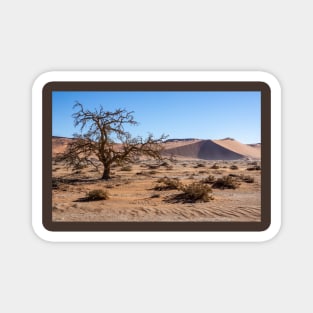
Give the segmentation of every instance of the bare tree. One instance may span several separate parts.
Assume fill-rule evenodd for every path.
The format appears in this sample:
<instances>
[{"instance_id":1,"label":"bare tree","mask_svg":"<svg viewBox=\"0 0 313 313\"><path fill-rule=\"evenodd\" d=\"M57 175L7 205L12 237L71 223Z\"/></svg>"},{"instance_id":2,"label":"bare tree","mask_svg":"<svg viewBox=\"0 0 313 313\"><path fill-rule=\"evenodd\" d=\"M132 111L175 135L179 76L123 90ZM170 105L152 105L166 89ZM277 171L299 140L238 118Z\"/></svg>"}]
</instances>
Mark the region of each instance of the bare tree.
<instances>
[{"instance_id":1,"label":"bare tree","mask_svg":"<svg viewBox=\"0 0 313 313\"><path fill-rule=\"evenodd\" d=\"M113 112L104 110L102 106L98 109L92 111L85 109L81 103L77 102L73 108L78 108L77 112L73 113L74 123L75 127L80 127L80 134L73 134L74 138L68 146L65 152L57 156L57 161L64 161L69 167L78 168L82 168L91 165L99 169L99 162L103 167L102 179L106 180L110 179L110 172L112 164L121 164L134 162L139 156L144 155L161 161L162 144L163 140L168 136L162 135L159 139L154 139L151 133L145 140L141 137L132 137L130 133L125 130L124 125L135 125L139 124L134 120L133 112L129 112L123 109L117 109Z\"/></svg>"}]
</instances>

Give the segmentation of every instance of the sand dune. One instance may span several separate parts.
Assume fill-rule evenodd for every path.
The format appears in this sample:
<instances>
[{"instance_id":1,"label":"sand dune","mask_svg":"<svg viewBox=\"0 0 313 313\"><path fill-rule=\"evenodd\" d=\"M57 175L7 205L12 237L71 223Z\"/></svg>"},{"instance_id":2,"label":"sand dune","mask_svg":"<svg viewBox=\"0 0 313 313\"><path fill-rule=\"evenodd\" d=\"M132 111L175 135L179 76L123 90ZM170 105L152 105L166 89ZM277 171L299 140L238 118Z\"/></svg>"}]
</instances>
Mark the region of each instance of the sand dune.
<instances>
[{"instance_id":1,"label":"sand dune","mask_svg":"<svg viewBox=\"0 0 313 313\"><path fill-rule=\"evenodd\" d=\"M167 149L165 150L165 154L169 154L191 158L195 158L209 160L234 160L246 158L250 158L259 159L261 155L260 152L260 148L256 148L248 145L243 144L234 140L229 139L225 140L203 140L193 143L185 145Z\"/></svg>"},{"instance_id":2,"label":"sand dune","mask_svg":"<svg viewBox=\"0 0 313 313\"><path fill-rule=\"evenodd\" d=\"M247 158L257 159L261 158L261 144L250 144L252 145L243 144L233 139L227 138L228 139L214 140L192 140L168 142L164 143L164 155L173 155L177 157L210 160L235 160ZM68 143L73 139L61 137L52 137L52 151L54 156L58 153L64 152Z\"/></svg>"},{"instance_id":3,"label":"sand dune","mask_svg":"<svg viewBox=\"0 0 313 313\"><path fill-rule=\"evenodd\" d=\"M261 156L261 148L260 144L253 145L249 145L243 144L235 140L229 139L223 139L219 140L213 140L213 142L229 150L247 157L259 159Z\"/></svg>"}]
</instances>

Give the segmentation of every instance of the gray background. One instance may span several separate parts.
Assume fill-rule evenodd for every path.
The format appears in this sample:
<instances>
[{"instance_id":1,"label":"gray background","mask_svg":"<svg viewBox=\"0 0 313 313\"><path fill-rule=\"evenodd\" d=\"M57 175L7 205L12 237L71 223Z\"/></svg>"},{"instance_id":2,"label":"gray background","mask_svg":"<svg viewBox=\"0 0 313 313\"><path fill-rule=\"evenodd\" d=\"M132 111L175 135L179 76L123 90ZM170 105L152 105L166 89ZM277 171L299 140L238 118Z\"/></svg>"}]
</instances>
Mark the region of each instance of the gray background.
<instances>
[{"instance_id":1,"label":"gray background","mask_svg":"<svg viewBox=\"0 0 313 313\"><path fill-rule=\"evenodd\" d=\"M312 273L312 215L311 186L312 164L309 151L311 143L312 59L311 31L313 25L309 1L115 1L113 5L106 1L2 1L0 7L1 57L0 61L1 97L1 216L0 220L1 242L0 275L1 293L0 312L243 312L312 311L311 289ZM188 70L264 70L272 73L280 80L283 91L283 225L278 237L266 243L240 244L51 244L38 239L31 229L31 87L34 80L40 73L51 70L143 70L147 69Z\"/></svg>"}]
</instances>

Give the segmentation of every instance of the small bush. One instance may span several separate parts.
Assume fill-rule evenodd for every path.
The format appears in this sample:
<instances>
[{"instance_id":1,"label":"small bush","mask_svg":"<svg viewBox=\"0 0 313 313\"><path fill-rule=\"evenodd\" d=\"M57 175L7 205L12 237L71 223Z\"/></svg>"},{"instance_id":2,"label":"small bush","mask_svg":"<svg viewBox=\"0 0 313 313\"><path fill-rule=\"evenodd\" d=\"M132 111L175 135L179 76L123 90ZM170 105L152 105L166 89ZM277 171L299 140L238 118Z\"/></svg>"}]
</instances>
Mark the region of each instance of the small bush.
<instances>
[{"instance_id":1,"label":"small bush","mask_svg":"<svg viewBox=\"0 0 313 313\"><path fill-rule=\"evenodd\" d=\"M198 163L198 164L193 167L196 168L201 168L205 167L205 164L201 163Z\"/></svg>"},{"instance_id":2,"label":"small bush","mask_svg":"<svg viewBox=\"0 0 313 313\"><path fill-rule=\"evenodd\" d=\"M254 183L254 177L247 175L248 176L242 175L240 177L241 180L247 183Z\"/></svg>"},{"instance_id":3,"label":"small bush","mask_svg":"<svg viewBox=\"0 0 313 313\"><path fill-rule=\"evenodd\" d=\"M60 186L60 181L59 183L58 179L54 178L52 178L52 189L58 189Z\"/></svg>"},{"instance_id":4,"label":"small bush","mask_svg":"<svg viewBox=\"0 0 313 313\"><path fill-rule=\"evenodd\" d=\"M100 189L94 189L96 190L89 191L86 195L85 201L90 201L107 200L109 197L108 192L104 190Z\"/></svg>"},{"instance_id":5,"label":"small bush","mask_svg":"<svg viewBox=\"0 0 313 313\"><path fill-rule=\"evenodd\" d=\"M237 174L231 174L233 173L229 174L228 175L228 176L233 177L237 177L237 178L241 176Z\"/></svg>"},{"instance_id":6,"label":"small bush","mask_svg":"<svg viewBox=\"0 0 313 313\"><path fill-rule=\"evenodd\" d=\"M157 169L161 166L159 165L148 165L148 168L154 170L152 169Z\"/></svg>"},{"instance_id":7,"label":"small bush","mask_svg":"<svg viewBox=\"0 0 313 313\"><path fill-rule=\"evenodd\" d=\"M220 168L215 162L215 164L211 166L211 169L219 169Z\"/></svg>"},{"instance_id":8,"label":"small bush","mask_svg":"<svg viewBox=\"0 0 313 313\"><path fill-rule=\"evenodd\" d=\"M184 199L192 202L196 202L198 201L203 202L207 202L213 199L212 195L209 194L212 192L212 188L207 185L200 182L195 182L188 185L181 186L181 190L183 191L183 195L182 195Z\"/></svg>"},{"instance_id":9,"label":"small bush","mask_svg":"<svg viewBox=\"0 0 313 313\"><path fill-rule=\"evenodd\" d=\"M125 166L124 165L121 169L121 171L132 171L132 167L129 165Z\"/></svg>"},{"instance_id":10,"label":"small bush","mask_svg":"<svg viewBox=\"0 0 313 313\"><path fill-rule=\"evenodd\" d=\"M238 181L233 178L234 177L229 176L225 176L222 178L218 178L214 183L212 186L212 188L223 189L236 189L239 185Z\"/></svg>"},{"instance_id":11,"label":"small bush","mask_svg":"<svg viewBox=\"0 0 313 313\"><path fill-rule=\"evenodd\" d=\"M159 184L156 185L154 189L157 190L171 190L180 189L182 185L178 178L174 178L162 177L164 178L160 178L158 181Z\"/></svg>"},{"instance_id":12,"label":"small bush","mask_svg":"<svg viewBox=\"0 0 313 313\"><path fill-rule=\"evenodd\" d=\"M202 174L206 174L209 173L205 170L201 170L197 173Z\"/></svg>"},{"instance_id":13,"label":"small bush","mask_svg":"<svg viewBox=\"0 0 313 313\"><path fill-rule=\"evenodd\" d=\"M261 166L256 165L256 166L251 167L247 168L248 171L259 170L261 170Z\"/></svg>"},{"instance_id":14,"label":"small bush","mask_svg":"<svg viewBox=\"0 0 313 313\"><path fill-rule=\"evenodd\" d=\"M203 179L202 182L203 183L209 184L213 184L215 181L215 177L213 175L209 175L209 176Z\"/></svg>"},{"instance_id":15,"label":"small bush","mask_svg":"<svg viewBox=\"0 0 313 313\"><path fill-rule=\"evenodd\" d=\"M238 166L236 165L231 165L230 168L232 170L238 170Z\"/></svg>"},{"instance_id":16,"label":"small bush","mask_svg":"<svg viewBox=\"0 0 313 313\"><path fill-rule=\"evenodd\" d=\"M160 194L155 194L151 195L150 199L151 198L160 198Z\"/></svg>"},{"instance_id":17,"label":"small bush","mask_svg":"<svg viewBox=\"0 0 313 313\"><path fill-rule=\"evenodd\" d=\"M258 164L258 162L256 161L252 161L254 162L249 162L248 165L257 166Z\"/></svg>"}]
</instances>

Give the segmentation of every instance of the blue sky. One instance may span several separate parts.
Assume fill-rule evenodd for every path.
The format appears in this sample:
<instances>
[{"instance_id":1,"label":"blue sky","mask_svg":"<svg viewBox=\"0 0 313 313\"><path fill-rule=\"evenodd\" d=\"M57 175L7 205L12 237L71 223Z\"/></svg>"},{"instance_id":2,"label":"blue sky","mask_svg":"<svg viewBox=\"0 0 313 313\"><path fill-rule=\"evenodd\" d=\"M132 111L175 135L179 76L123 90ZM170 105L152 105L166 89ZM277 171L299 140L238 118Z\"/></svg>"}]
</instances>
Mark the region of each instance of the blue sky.
<instances>
[{"instance_id":1,"label":"blue sky","mask_svg":"<svg viewBox=\"0 0 313 313\"><path fill-rule=\"evenodd\" d=\"M126 129L134 136L141 136L146 137L149 132L156 137L166 133L171 138L221 139L227 137L231 137L243 143L256 143L261 142L261 92L215 92L210 91L200 92L183 91L177 92L164 92L120 91L116 92L106 91L91 92L87 91L54 91L52 97L52 135L57 136L72 137L73 133L80 131L74 127L72 115L74 113L73 106L77 101L83 104L85 108L92 110L102 105L106 111L110 111L120 108L132 111L135 119L140 125L132 126Z\"/></svg>"}]
</instances>

